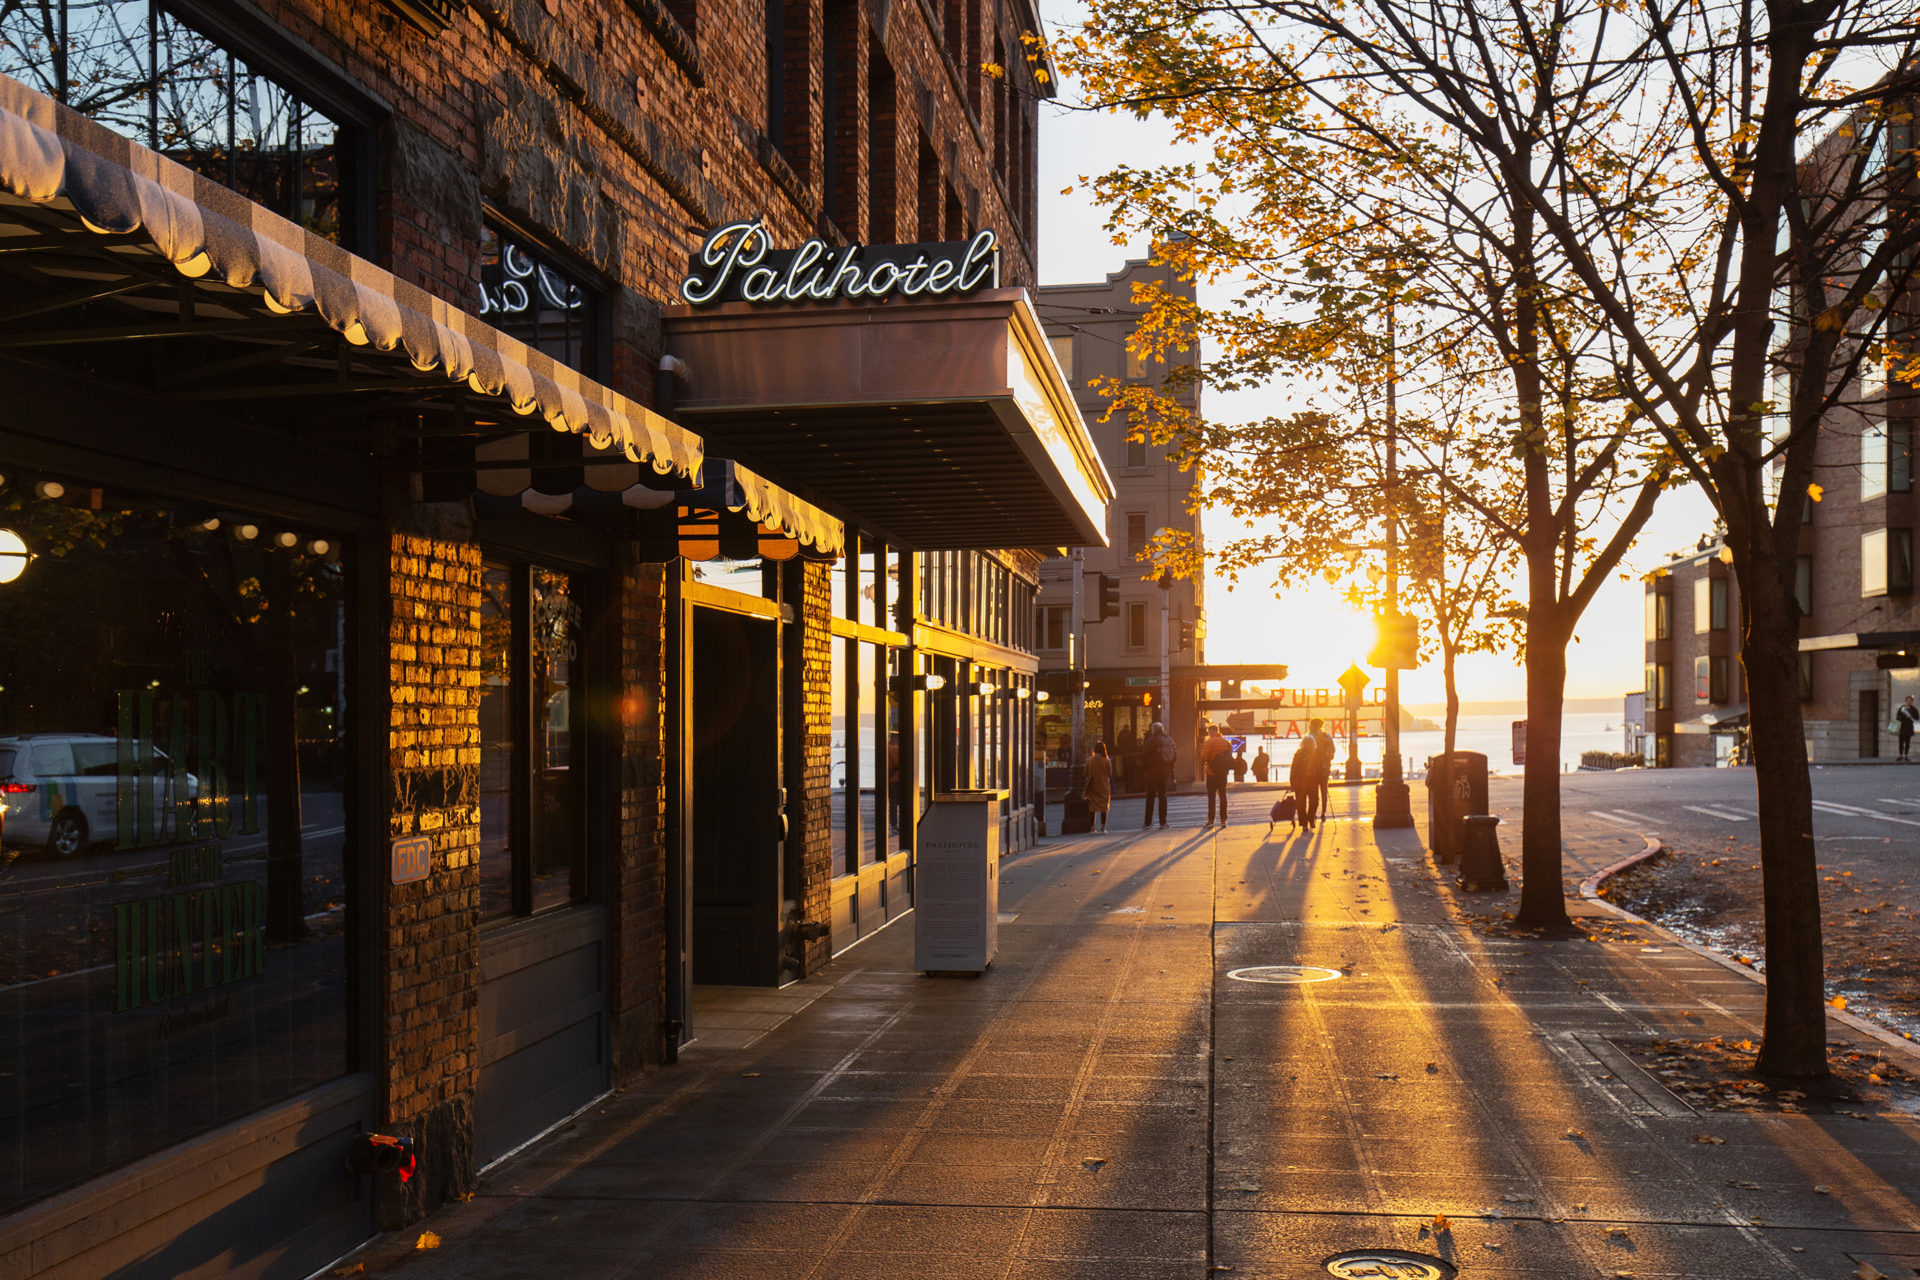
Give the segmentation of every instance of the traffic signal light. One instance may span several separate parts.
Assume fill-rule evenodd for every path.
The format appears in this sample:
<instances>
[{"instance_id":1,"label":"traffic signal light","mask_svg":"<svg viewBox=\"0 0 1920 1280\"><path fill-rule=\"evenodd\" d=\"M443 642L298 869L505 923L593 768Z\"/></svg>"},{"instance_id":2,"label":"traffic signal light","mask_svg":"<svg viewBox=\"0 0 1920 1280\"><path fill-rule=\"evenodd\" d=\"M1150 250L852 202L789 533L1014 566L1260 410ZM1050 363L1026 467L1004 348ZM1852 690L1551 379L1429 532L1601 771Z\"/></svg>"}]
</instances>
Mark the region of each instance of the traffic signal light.
<instances>
[{"instance_id":1,"label":"traffic signal light","mask_svg":"<svg viewBox=\"0 0 1920 1280\"><path fill-rule=\"evenodd\" d=\"M1178 625L1178 636L1176 650L1188 650L1194 648L1195 636L1195 624L1190 621L1181 621Z\"/></svg>"},{"instance_id":2,"label":"traffic signal light","mask_svg":"<svg viewBox=\"0 0 1920 1280\"><path fill-rule=\"evenodd\" d=\"M1367 656L1368 665L1386 669L1413 669L1418 667L1419 632L1417 617L1403 613L1394 612L1376 614L1376 643Z\"/></svg>"},{"instance_id":3,"label":"traffic signal light","mask_svg":"<svg viewBox=\"0 0 1920 1280\"><path fill-rule=\"evenodd\" d=\"M1098 621L1119 616L1121 611L1118 598L1119 586L1118 576L1101 573L1098 576L1098 602L1099 606Z\"/></svg>"}]
</instances>

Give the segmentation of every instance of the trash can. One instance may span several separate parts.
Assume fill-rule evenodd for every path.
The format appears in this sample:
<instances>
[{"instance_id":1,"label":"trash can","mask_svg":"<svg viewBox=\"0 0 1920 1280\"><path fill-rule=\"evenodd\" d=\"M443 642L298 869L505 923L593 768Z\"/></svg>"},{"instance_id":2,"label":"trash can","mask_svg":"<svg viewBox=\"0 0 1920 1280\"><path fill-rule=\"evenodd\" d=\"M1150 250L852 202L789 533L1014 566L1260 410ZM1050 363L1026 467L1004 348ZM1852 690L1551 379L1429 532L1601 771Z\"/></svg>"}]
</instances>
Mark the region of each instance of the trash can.
<instances>
[{"instance_id":1,"label":"trash can","mask_svg":"<svg viewBox=\"0 0 1920 1280\"><path fill-rule=\"evenodd\" d=\"M997 952L998 874L1003 811L1009 795L1005 790L971 790L937 793L917 827L914 910L915 968L927 972L984 972Z\"/></svg>"},{"instance_id":2,"label":"trash can","mask_svg":"<svg viewBox=\"0 0 1920 1280\"><path fill-rule=\"evenodd\" d=\"M1429 758L1426 778L1429 806L1429 842L1434 855L1442 862L1455 862L1464 850L1465 817L1488 814L1488 756L1478 752L1457 750L1451 753Z\"/></svg>"}]
</instances>

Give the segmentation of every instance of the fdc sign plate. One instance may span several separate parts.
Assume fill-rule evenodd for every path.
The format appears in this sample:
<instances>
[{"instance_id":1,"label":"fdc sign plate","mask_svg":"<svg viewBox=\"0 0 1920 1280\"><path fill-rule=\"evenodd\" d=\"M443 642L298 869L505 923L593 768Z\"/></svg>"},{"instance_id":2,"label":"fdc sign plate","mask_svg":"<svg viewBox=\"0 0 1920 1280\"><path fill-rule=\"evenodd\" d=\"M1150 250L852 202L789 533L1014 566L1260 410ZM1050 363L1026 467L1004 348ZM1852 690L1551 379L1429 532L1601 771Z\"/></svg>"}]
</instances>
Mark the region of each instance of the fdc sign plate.
<instances>
[{"instance_id":1,"label":"fdc sign plate","mask_svg":"<svg viewBox=\"0 0 1920 1280\"><path fill-rule=\"evenodd\" d=\"M391 851L391 882L396 885L426 879L430 873L432 844L431 838L426 836L415 836L393 840Z\"/></svg>"}]
</instances>

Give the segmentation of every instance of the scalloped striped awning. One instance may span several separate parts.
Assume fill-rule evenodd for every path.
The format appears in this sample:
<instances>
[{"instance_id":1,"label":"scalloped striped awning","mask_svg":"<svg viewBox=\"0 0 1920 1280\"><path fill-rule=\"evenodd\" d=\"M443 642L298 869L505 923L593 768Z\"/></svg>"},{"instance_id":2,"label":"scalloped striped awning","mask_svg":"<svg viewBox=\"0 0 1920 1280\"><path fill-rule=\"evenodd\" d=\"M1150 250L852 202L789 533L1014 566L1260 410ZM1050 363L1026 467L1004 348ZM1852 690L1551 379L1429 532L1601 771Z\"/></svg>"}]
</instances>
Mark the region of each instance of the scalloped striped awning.
<instances>
[{"instance_id":1,"label":"scalloped striped awning","mask_svg":"<svg viewBox=\"0 0 1920 1280\"><path fill-rule=\"evenodd\" d=\"M525 416L538 415L556 430L581 434L594 449L660 472L698 477L704 455L702 438L459 309L220 185L0 74L0 192L55 210L70 210L87 229L106 235L144 234L154 250L188 279L210 278L259 295L267 310L279 314L311 313L355 345L402 354L420 373L438 373Z\"/></svg>"}]
</instances>

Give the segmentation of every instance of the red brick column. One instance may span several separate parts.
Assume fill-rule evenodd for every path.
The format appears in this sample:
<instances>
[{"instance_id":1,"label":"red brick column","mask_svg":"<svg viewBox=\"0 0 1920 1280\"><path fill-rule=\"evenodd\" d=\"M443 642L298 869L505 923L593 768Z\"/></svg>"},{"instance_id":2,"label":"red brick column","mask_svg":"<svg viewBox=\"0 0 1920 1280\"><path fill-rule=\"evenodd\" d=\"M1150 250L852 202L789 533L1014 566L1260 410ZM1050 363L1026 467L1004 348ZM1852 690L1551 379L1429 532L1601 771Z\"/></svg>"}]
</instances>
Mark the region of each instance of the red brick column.
<instances>
[{"instance_id":1,"label":"red brick column","mask_svg":"<svg viewBox=\"0 0 1920 1280\"><path fill-rule=\"evenodd\" d=\"M441 1202L469 1194L474 1183L473 1100L477 1079L478 1008L479 674L480 549L475 545L397 533L391 538L390 749L393 798L389 831L394 838L426 834L434 844L428 878L387 888L382 975L382 1121L390 1131L413 1137L419 1169L408 1185L383 1178L382 1226L392 1229L417 1219Z\"/></svg>"},{"instance_id":2,"label":"red brick column","mask_svg":"<svg viewBox=\"0 0 1920 1280\"><path fill-rule=\"evenodd\" d=\"M669 566L629 560L620 574L618 608L620 633L617 723L619 757L617 845L609 861L610 965L610 1003L613 1078L616 1084L660 1065L664 1049L666 913L666 800L663 761L666 594Z\"/></svg>"},{"instance_id":3,"label":"red brick column","mask_svg":"<svg viewBox=\"0 0 1920 1280\"><path fill-rule=\"evenodd\" d=\"M833 869L831 806L833 795L831 783L831 645L839 643L830 636L830 564L811 562L804 563L801 607L797 619L802 628L802 685L805 732L802 760L796 764L803 793L804 817L800 855L801 882L797 896L805 920L825 923L831 920L830 892ZM803 951L804 975L818 971L831 957L831 940L824 938L807 943Z\"/></svg>"}]
</instances>

